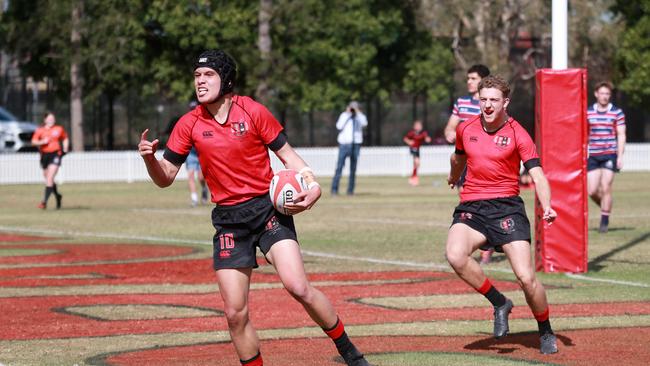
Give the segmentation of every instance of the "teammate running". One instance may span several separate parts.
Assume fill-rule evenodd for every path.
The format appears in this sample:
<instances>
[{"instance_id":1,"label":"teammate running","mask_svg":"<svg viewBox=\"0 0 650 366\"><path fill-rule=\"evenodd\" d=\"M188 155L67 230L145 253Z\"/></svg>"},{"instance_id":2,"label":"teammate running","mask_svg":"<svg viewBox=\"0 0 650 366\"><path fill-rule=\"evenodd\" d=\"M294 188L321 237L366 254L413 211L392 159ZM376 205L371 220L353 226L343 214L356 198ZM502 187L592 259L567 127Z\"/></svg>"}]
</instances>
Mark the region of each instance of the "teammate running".
<instances>
[{"instance_id":1,"label":"teammate running","mask_svg":"<svg viewBox=\"0 0 650 366\"><path fill-rule=\"evenodd\" d=\"M263 365L259 339L249 317L248 295L253 268L257 267L256 248L260 248L269 263L274 266L285 288L305 309L308 314L334 342L338 351L348 365L365 366L369 364L348 338L343 325L326 296L311 285L307 279L292 217L283 215L275 210L268 195L269 185L273 175L268 150L272 150L288 169L298 170L310 187L296 196L294 204L285 207L294 214L311 208L321 196L321 190L311 170L289 144L280 124L264 106L247 97L233 93L236 76L235 61L221 49L202 52L194 64L194 81L196 97L201 105L180 118L171 134L162 161L154 157L159 140L147 141L147 129L142 134L138 149L155 184L165 188L172 183L193 145L197 150L202 169L216 205L212 213L212 221L216 231L213 241L216 276L232 341L242 365L256 366Z\"/></svg>"},{"instance_id":2,"label":"teammate running","mask_svg":"<svg viewBox=\"0 0 650 366\"><path fill-rule=\"evenodd\" d=\"M506 109L510 101L508 84L500 77L488 76L478 85L481 114L457 126L456 150L451 156L451 167L447 183L453 188L465 166L468 166L464 190L460 194L460 203L455 210L446 245L447 260L460 278L487 298L494 307L494 336L499 339L509 332L508 317L514 304L494 287L481 268L470 256L478 249L494 248L505 253L524 293L527 302L538 323L541 354L557 353L556 338L552 330L549 318L549 308L544 288L535 275L530 254L530 225L527 218L523 201L519 196L518 180L520 163L523 162L535 184L537 197L543 207L543 219L550 225L558 215L552 208L550 187L541 167L534 143L517 121L507 115Z\"/></svg>"},{"instance_id":3,"label":"teammate running","mask_svg":"<svg viewBox=\"0 0 650 366\"><path fill-rule=\"evenodd\" d=\"M419 183L417 172L420 165L420 146L424 143L430 143L432 140L427 131L423 130L423 123L419 120L414 121L412 129L404 136L403 140L409 147L410 154L413 156L413 170L412 175L409 179L409 184L416 187Z\"/></svg>"}]
</instances>

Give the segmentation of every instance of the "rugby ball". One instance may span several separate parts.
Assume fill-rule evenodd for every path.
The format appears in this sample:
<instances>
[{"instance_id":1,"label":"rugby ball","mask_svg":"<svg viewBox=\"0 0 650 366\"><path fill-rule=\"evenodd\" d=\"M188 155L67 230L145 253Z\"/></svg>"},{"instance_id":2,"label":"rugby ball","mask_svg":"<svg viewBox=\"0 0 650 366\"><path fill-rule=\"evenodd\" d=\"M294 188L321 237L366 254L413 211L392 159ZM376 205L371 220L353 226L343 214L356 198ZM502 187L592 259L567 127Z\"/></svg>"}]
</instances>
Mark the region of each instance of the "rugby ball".
<instances>
[{"instance_id":1,"label":"rugby ball","mask_svg":"<svg viewBox=\"0 0 650 366\"><path fill-rule=\"evenodd\" d=\"M276 210L285 215L292 215L286 210L285 205L288 203L293 203L294 197L301 192L308 189L303 177L296 170L285 169L275 173L270 183L269 195Z\"/></svg>"}]
</instances>

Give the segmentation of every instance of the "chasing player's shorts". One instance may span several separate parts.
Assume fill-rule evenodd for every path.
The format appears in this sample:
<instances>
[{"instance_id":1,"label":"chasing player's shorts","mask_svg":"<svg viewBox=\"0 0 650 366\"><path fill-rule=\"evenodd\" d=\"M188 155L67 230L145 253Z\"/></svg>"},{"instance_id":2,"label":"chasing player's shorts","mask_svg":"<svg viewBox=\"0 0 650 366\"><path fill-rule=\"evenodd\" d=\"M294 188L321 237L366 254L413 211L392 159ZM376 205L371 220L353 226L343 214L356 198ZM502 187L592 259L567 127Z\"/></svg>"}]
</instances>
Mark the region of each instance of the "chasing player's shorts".
<instances>
[{"instance_id":1,"label":"chasing player's shorts","mask_svg":"<svg viewBox=\"0 0 650 366\"><path fill-rule=\"evenodd\" d=\"M414 157L420 157L420 148L409 147L410 154Z\"/></svg>"},{"instance_id":2,"label":"chasing player's shorts","mask_svg":"<svg viewBox=\"0 0 650 366\"><path fill-rule=\"evenodd\" d=\"M200 170L200 165L199 160L197 155L195 154L190 153L187 157L186 161L185 162L187 171L191 170L198 171Z\"/></svg>"},{"instance_id":3,"label":"chasing player's shorts","mask_svg":"<svg viewBox=\"0 0 650 366\"><path fill-rule=\"evenodd\" d=\"M531 242L530 228L530 224L526 214L523 200L518 196L512 196L512 197L462 202L457 206L454 212L452 225L459 223L465 224L484 235L487 239L486 243L479 248L485 250L494 248L498 252L503 252L501 246L510 242L522 240Z\"/></svg>"},{"instance_id":4,"label":"chasing player's shorts","mask_svg":"<svg viewBox=\"0 0 650 366\"><path fill-rule=\"evenodd\" d=\"M608 155L603 155L589 156L588 161L588 172L596 169L607 169L612 171L617 172L617 154L606 154Z\"/></svg>"},{"instance_id":5,"label":"chasing player's shorts","mask_svg":"<svg viewBox=\"0 0 650 366\"><path fill-rule=\"evenodd\" d=\"M227 268L254 268L258 267L256 259L256 250L258 246L266 256L272 245L279 241L289 239L297 241L296 231L292 217L281 214L275 210L269 197L265 194L233 206L216 206L212 212L212 223L216 230L213 240L213 265L215 270Z\"/></svg>"},{"instance_id":6,"label":"chasing player's shorts","mask_svg":"<svg viewBox=\"0 0 650 366\"><path fill-rule=\"evenodd\" d=\"M42 153L40 159L40 164L42 168L42 169L46 169L50 165L55 165L59 166L61 165L62 157L60 153L58 152L53 152L49 153Z\"/></svg>"}]
</instances>

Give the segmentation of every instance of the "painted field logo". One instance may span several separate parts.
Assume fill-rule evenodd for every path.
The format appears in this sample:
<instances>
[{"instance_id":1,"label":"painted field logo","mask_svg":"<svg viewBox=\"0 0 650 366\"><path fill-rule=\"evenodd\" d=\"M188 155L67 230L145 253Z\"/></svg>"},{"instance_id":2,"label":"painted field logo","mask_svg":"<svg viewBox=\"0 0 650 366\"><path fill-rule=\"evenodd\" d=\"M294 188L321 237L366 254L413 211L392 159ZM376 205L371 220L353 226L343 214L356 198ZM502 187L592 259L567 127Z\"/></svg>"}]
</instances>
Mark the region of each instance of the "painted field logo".
<instances>
[{"instance_id":1,"label":"painted field logo","mask_svg":"<svg viewBox=\"0 0 650 366\"><path fill-rule=\"evenodd\" d=\"M500 222L500 226L503 231L507 233L511 233L515 231L515 223L513 219L508 217L504 219Z\"/></svg>"}]
</instances>

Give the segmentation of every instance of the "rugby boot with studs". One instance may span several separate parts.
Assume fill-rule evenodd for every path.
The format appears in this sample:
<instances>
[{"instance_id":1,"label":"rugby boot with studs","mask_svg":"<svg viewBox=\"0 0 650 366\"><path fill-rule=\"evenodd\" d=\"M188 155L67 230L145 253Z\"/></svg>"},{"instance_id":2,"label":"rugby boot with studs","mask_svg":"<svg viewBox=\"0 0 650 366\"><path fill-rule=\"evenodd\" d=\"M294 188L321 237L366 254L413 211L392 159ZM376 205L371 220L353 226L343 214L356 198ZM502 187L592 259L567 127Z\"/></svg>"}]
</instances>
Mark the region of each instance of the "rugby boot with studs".
<instances>
[{"instance_id":1,"label":"rugby boot with studs","mask_svg":"<svg viewBox=\"0 0 650 366\"><path fill-rule=\"evenodd\" d=\"M504 305L498 307L494 307L494 338L500 338L508 334L509 328L508 321L508 317L513 307L513 303L510 299L506 299L506 301Z\"/></svg>"}]
</instances>

